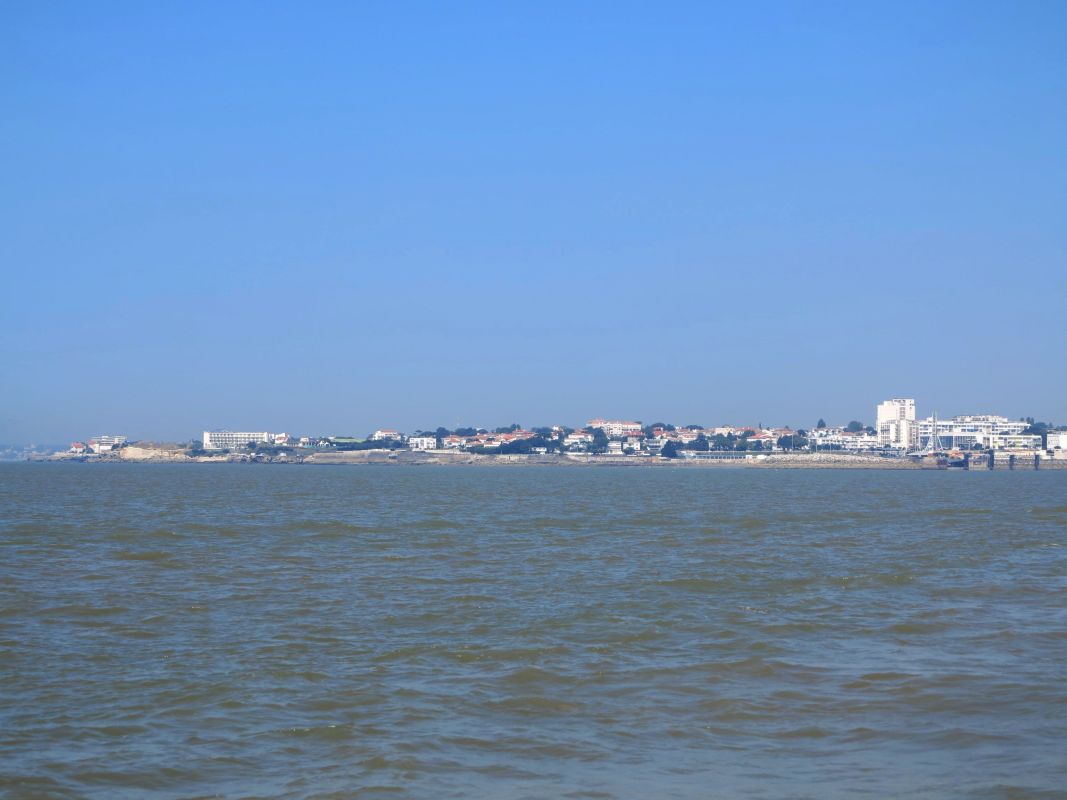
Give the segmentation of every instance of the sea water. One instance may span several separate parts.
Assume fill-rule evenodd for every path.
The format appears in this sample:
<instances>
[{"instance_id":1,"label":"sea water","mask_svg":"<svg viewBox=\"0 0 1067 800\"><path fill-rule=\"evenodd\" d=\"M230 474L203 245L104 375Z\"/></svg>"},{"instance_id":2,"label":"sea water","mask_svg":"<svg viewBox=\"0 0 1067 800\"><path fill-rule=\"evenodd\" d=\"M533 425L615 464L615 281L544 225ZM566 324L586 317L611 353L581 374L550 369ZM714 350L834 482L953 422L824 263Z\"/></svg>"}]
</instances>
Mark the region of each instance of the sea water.
<instances>
[{"instance_id":1,"label":"sea water","mask_svg":"<svg viewBox=\"0 0 1067 800\"><path fill-rule=\"evenodd\" d=\"M1067 795L1067 472L897 472L832 470L32 464L0 466L0 796L15 798L371 797L458 798L814 798L894 797L1053 798Z\"/></svg>"}]
</instances>

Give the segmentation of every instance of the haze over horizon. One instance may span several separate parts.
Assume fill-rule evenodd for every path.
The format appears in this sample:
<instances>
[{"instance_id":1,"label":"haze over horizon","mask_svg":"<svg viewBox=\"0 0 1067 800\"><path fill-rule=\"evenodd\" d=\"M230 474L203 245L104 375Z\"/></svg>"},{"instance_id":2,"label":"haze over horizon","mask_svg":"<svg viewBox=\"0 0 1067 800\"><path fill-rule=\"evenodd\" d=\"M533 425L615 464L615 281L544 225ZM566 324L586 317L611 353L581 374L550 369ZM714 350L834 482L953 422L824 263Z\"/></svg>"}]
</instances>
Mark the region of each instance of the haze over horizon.
<instances>
[{"instance_id":1,"label":"haze over horizon","mask_svg":"<svg viewBox=\"0 0 1067 800\"><path fill-rule=\"evenodd\" d=\"M6 4L0 11L5 302L0 321L0 442L62 442L101 433L186 441L207 428L357 435L382 427L580 423L595 415L706 424L873 423L875 403L891 397L916 397L920 416L987 412L1067 424L1067 225L1067 5L1052 2L859 5L773 3L758 9L684 2L653 10L607 3L532 8L251 4L162 6Z\"/></svg>"}]
</instances>

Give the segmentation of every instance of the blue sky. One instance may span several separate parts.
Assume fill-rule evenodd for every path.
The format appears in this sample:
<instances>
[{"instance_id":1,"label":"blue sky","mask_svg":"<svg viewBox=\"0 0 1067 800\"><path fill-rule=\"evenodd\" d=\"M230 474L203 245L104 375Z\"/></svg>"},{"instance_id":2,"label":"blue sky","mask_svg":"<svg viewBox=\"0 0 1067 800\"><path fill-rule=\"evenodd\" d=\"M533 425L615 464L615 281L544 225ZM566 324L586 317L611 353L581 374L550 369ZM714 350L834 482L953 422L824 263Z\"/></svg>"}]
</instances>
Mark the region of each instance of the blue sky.
<instances>
[{"instance_id":1,"label":"blue sky","mask_svg":"<svg viewBox=\"0 0 1067 800\"><path fill-rule=\"evenodd\" d=\"M55 3L23 2L0 8L0 204L4 296L0 327L0 441L63 441L102 432L181 440L215 427L361 434L378 427L569 423L600 415L714 424L871 420L877 400L916 396L920 414L995 412L1067 422L1067 5L1060 2L660 4Z\"/></svg>"}]
</instances>

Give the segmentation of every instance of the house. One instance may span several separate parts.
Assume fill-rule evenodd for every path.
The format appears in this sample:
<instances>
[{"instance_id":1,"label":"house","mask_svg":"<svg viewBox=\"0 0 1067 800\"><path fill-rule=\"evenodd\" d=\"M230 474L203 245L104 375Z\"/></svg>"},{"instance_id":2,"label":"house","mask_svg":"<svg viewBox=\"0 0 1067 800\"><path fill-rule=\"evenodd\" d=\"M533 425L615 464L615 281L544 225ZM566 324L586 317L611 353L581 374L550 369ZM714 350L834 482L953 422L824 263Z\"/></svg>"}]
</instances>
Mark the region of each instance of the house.
<instances>
[{"instance_id":1,"label":"house","mask_svg":"<svg viewBox=\"0 0 1067 800\"><path fill-rule=\"evenodd\" d=\"M402 441L404 437L399 431L388 429L380 429L382 430L377 430L368 438L372 441L379 441L388 439Z\"/></svg>"},{"instance_id":2,"label":"house","mask_svg":"<svg viewBox=\"0 0 1067 800\"><path fill-rule=\"evenodd\" d=\"M759 430L747 437L750 447L758 445L757 449L773 449L776 445L777 439L771 431Z\"/></svg>"},{"instance_id":3,"label":"house","mask_svg":"<svg viewBox=\"0 0 1067 800\"><path fill-rule=\"evenodd\" d=\"M572 432L565 437L563 441L564 446L568 448L580 449L586 447L594 441L594 437L591 432L582 430Z\"/></svg>"},{"instance_id":4,"label":"house","mask_svg":"<svg viewBox=\"0 0 1067 800\"><path fill-rule=\"evenodd\" d=\"M643 449L647 452L653 455L658 455L668 440L664 437L655 437L653 438L646 438L643 442Z\"/></svg>"},{"instance_id":5,"label":"house","mask_svg":"<svg viewBox=\"0 0 1067 800\"><path fill-rule=\"evenodd\" d=\"M435 436L413 436L408 438L407 442L409 450L437 450L437 440Z\"/></svg>"}]
</instances>

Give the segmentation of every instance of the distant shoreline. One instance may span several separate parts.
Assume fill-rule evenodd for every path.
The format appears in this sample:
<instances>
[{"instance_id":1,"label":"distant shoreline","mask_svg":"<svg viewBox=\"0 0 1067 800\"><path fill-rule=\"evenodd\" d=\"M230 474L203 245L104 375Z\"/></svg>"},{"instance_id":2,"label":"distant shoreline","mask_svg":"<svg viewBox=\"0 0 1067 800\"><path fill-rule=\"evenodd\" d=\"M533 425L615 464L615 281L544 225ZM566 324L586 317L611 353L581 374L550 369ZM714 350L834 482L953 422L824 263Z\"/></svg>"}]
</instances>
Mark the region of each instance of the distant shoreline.
<instances>
[{"instance_id":1,"label":"distant shoreline","mask_svg":"<svg viewBox=\"0 0 1067 800\"><path fill-rule=\"evenodd\" d=\"M924 470L919 463L910 459L838 453L750 454L744 457L666 459L658 457L553 455L490 455L445 451L368 450L360 451L316 452L296 459L276 460L258 460L240 456L211 456L191 457L184 454L142 452L128 455L121 451L101 456L55 456L32 459L22 463L149 464L178 464L199 465L244 463L277 466L399 466L462 467L466 466L587 468L595 467L634 468L714 469L730 468L755 469L904 470ZM1067 470L1067 459L1041 458L1040 469ZM1032 456L1019 456L1015 466L1016 471L1034 469ZM997 463L995 471L1009 469L1006 460ZM974 470L988 471L986 465L975 465Z\"/></svg>"}]
</instances>

